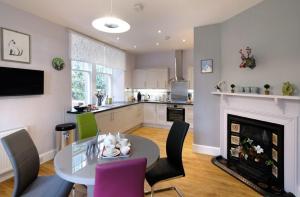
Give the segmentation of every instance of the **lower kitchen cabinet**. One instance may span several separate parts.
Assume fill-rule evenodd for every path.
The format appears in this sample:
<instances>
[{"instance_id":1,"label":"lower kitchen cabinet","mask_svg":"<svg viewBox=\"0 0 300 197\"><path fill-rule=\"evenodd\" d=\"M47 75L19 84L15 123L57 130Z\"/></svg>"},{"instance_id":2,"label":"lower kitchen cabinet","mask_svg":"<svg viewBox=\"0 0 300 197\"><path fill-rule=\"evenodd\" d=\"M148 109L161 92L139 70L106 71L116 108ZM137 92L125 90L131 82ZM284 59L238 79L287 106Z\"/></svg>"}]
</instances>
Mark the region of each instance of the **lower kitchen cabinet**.
<instances>
[{"instance_id":1,"label":"lower kitchen cabinet","mask_svg":"<svg viewBox=\"0 0 300 197\"><path fill-rule=\"evenodd\" d=\"M96 113L95 116L98 127L102 132L124 132L140 124L142 124L143 120L143 110L142 105L132 105L130 106L129 106L117 109L111 110L104 112Z\"/></svg>"},{"instance_id":2,"label":"lower kitchen cabinet","mask_svg":"<svg viewBox=\"0 0 300 197\"><path fill-rule=\"evenodd\" d=\"M144 116L143 120L144 124L156 124L157 117L156 113L157 115L156 108L156 104L149 103L145 103L143 104L144 106Z\"/></svg>"},{"instance_id":3,"label":"lower kitchen cabinet","mask_svg":"<svg viewBox=\"0 0 300 197\"><path fill-rule=\"evenodd\" d=\"M165 127L170 128L172 122L167 122L167 104L143 103L144 104L139 104L127 106L122 108L111 110L104 112L96 113L95 116L98 127L102 132L124 132L129 130L143 123L150 126ZM185 121L190 124L190 128L193 128L193 106L185 105Z\"/></svg>"},{"instance_id":4,"label":"lower kitchen cabinet","mask_svg":"<svg viewBox=\"0 0 300 197\"><path fill-rule=\"evenodd\" d=\"M190 124L190 128L193 128L193 106L187 105L183 108L185 108L185 122L189 123Z\"/></svg>"}]
</instances>

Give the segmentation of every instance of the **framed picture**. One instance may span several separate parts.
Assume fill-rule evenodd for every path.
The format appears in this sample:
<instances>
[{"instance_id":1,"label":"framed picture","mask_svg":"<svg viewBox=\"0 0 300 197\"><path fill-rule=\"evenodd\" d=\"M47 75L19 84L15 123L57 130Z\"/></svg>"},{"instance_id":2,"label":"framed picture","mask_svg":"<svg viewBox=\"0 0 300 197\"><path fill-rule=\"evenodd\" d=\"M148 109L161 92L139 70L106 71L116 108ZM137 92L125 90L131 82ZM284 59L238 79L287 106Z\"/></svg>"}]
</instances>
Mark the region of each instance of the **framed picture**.
<instances>
[{"instance_id":1,"label":"framed picture","mask_svg":"<svg viewBox=\"0 0 300 197\"><path fill-rule=\"evenodd\" d=\"M2 60L5 61L10 61L14 62L27 63L29 64L31 61L31 51L30 47L31 47L30 35L12 30L4 28L1 28L1 42Z\"/></svg>"},{"instance_id":2,"label":"framed picture","mask_svg":"<svg viewBox=\"0 0 300 197\"><path fill-rule=\"evenodd\" d=\"M201 72L204 73L212 73L213 71L213 59L204 59L206 60L201 60Z\"/></svg>"}]
</instances>

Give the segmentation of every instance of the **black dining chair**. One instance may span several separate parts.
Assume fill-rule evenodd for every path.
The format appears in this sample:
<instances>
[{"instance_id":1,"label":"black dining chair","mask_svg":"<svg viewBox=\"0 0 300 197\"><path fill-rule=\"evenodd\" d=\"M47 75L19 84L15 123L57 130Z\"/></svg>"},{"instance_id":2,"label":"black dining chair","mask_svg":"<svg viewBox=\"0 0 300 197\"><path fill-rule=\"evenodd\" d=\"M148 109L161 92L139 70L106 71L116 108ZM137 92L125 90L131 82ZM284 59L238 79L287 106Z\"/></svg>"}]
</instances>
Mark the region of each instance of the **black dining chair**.
<instances>
[{"instance_id":1,"label":"black dining chair","mask_svg":"<svg viewBox=\"0 0 300 197\"><path fill-rule=\"evenodd\" d=\"M35 145L27 131L23 129L7 136L1 139L4 148L10 160L13 167L14 173L14 184L13 197L17 197L21 196L28 197L64 197L68 196L73 187L73 183L68 182L62 179L55 175L53 176L38 176L40 165L40 161L38 152Z\"/></svg>"},{"instance_id":2,"label":"black dining chair","mask_svg":"<svg viewBox=\"0 0 300 197\"><path fill-rule=\"evenodd\" d=\"M169 132L166 144L166 148L167 158L160 158L157 162L153 168L146 172L146 179L148 183L151 187L151 191L144 194L149 194L153 197L154 193L161 192L169 190L175 190L179 196L183 196L179 189L174 186L171 187L154 190L154 185L159 182L168 180L176 178L184 177L185 173L183 164L182 159L182 151L185 137L189 128L189 124L185 122L179 121L175 121L172 126Z\"/></svg>"}]
</instances>

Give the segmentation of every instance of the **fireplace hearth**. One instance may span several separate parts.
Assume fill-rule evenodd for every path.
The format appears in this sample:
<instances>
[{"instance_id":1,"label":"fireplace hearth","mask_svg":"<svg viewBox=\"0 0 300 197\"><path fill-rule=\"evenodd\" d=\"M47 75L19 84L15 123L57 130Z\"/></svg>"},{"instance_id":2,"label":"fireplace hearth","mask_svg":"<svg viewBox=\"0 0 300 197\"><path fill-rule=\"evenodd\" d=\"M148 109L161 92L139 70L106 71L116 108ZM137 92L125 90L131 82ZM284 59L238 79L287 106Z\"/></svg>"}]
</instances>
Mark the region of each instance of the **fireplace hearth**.
<instances>
[{"instance_id":1,"label":"fireplace hearth","mask_svg":"<svg viewBox=\"0 0 300 197\"><path fill-rule=\"evenodd\" d=\"M264 195L287 195L284 190L284 125L276 124L234 115L228 114L227 121L227 160L221 156L216 157L211 161L219 167L240 180L255 190Z\"/></svg>"}]
</instances>

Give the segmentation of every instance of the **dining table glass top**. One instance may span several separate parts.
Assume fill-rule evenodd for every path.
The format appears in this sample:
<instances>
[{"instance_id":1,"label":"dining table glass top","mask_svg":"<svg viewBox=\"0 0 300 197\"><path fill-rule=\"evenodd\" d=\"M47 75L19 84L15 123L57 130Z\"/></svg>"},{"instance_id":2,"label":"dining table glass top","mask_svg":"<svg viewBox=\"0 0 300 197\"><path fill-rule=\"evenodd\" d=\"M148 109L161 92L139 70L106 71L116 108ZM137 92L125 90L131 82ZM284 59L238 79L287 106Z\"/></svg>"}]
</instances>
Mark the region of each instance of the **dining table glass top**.
<instances>
[{"instance_id":1,"label":"dining table glass top","mask_svg":"<svg viewBox=\"0 0 300 197\"><path fill-rule=\"evenodd\" d=\"M101 164L108 163L116 161L125 160L144 157L147 158L147 169L151 168L151 167L159 158L159 147L152 141L143 137L132 135L126 135L125 137L130 141L131 147L130 153L127 157L107 158L101 157L101 151L96 152L89 154L86 153L87 147L90 141L95 139L95 137L75 142L67 146L63 149L57 153L54 159L54 165L57 175L66 180L74 183L88 185L94 185L95 179L95 170L97 164Z\"/></svg>"}]
</instances>

